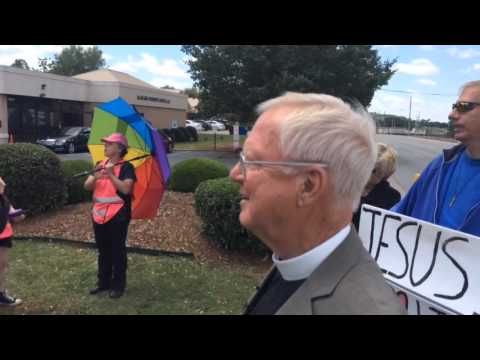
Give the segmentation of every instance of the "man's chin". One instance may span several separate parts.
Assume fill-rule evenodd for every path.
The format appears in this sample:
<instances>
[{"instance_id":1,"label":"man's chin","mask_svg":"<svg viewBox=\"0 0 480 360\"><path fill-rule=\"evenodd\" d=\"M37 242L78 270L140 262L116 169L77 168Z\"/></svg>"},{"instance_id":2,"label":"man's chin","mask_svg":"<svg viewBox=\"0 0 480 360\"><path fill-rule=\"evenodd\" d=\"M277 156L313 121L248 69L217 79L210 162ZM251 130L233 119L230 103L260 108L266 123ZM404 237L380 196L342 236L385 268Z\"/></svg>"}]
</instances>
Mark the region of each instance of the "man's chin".
<instances>
[{"instance_id":1,"label":"man's chin","mask_svg":"<svg viewBox=\"0 0 480 360\"><path fill-rule=\"evenodd\" d=\"M240 213L239 218L240 223L242 226L248 230L250 230L250 225L251 225L248 217L244 211L243 209Z\"/></svg>"},{"instance_id":2,"label":"man's chin","mask_svg":"<svg viewBox=\"0 0 480 360\"><path fill-rule=\"evenodd\" d=\"M455 140L460 141L464 141L465 139L465 134L462 132L457 132L459 133L454 133L454 135L453 136Z\"/></svg>"}]
</instances>

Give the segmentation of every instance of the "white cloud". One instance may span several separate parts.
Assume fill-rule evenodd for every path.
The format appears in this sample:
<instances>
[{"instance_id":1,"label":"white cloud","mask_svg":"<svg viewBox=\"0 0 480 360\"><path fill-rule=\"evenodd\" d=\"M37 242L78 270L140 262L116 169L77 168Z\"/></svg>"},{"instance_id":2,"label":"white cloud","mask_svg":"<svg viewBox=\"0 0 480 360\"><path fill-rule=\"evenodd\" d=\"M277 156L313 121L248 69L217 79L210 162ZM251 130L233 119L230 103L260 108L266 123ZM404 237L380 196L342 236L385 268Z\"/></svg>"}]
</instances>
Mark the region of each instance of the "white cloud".
<instances>
[{"instance_id":1,"label":"white cloud","mask_svg":"<svg viewBox=\"0 0 480 360\"><path fill-rule=\"evenodd\" d=\"M408 96L397 95L385 93L377 92L374 97L370 106L369 111L372 111L381 113L402 114L402 112L405 117L405 111L408 112L409 100Z\"/></svg>"},{"instance_id":2,"label":"white cloud","mask_svg":"<svg viewBox=\"0 0 480 360\"><path fill-rule=\"evenodd\" d=\"M109 54L105 53L103 53L103 58L107 61L109 61L113 59L113 56Z\"/></svg>"},{"instance_id":3,"label":"white cloud","mask_svg":"<svg viewBox=\"0 0 480 360\"><path fill-rule=\"evenodd\" d=\"M437 74L439 71L438 67L432 63L429 59L422 58L418 59L414 59L409 63L399 63L394 65L394 69L398 70L399 73L401 73L418 76L429 76Z\"/></svg>"},{"instance_id":4,"label":"white cloud","mask_svg":"<svg viewBox=\"0 0 480 360\"><path fill-rule=\"evenodd\" d=\"M473 71L480 71L480 64L474 64L464 69L459 70L460 73L465 74L469 74Z\"/></svg>"},{"instance_id":5,"label":"white cloud","mask_svg":"<svg viewBox=\"0 0 480 360\"><path fill-rule=\"evenodd\" d=\"M31 68L38 68L38 59L46 57L53 57L54 54L58 54L65 48L71 45L0 45L0 65L6 65L10 66L16 59L24 59ZM90 48L96 45L78 45L86 48Z\"/></svg>"},{"instance_id":6,"label":"white cloud","mask_svg":"<svg viewBox=\"0 0 480 360\"><path fill-rule=\"evenodd\" d=\"M112 65L111 68L118 71L122 71L130 73L136 73L139 71L144 71L159 78L163 78L167 77L179 79L188 79L190 78L186 70L181 67L180 62L172 59L167 59L159 60L153 56L147 53L142 53L140 56L135 58L130 55L127 57L127 61L117 63Z\"/></svg>"},{"instance_id":7,"label":"white cloud","mask_svg":"<svg viewBox=\"0 0 480 360\"><path fill-rule=\"evenodd\" d=\"M419 82L417 83L423 84L421 85L434 86L436 85L436 82L432 80L428 79L421 79L417 81Z\"/></svg>"},{"instance_id":8,"label":"white cloud","mask_svg":"<svg viewBox=\"0 0 480 360\"><path fill-rule=\"evenodd\" d=\"M399 46L397 45L378 45L379 47L388 48L395 48Z\"/></svg>"},{"instance_id":9,"label":"white cloud","mask_svg":"<svg viewBox=\"0 0 480 360\"><path fill-rule=\"evenodd\" d=\"M418 46L420 50L427 51L432 51L436 49L435 46L431 45L420 45Z\"/></svg>"},{"instance_id":10,"label":"white cloud","mask_svg":"<svg viewBox=\"0 0 480 360\"><path fill-rule=\"evenodd\" d=\"M49 57L53 56L54 53L59 53L68 45L0 45L0 65L10 65L17 59L24 59L30 67L38 68L38 58Z\"/></svg>"},{"instance_id":11,"label":"white cloud","mask_svg":"<svg viewBox=\"0 0 480 360\"><path fill-rule=\"evenodd\" d=\"M138 67L135 66L135 61L134 61L132 56L128 54L127 59L127 61L114 64L110 67L111 69L124 72L131 73L135 73L138 71Z\"/></svg>"},{"instance_id":12,"label":"white cloud","mask_svg":"<svg viewBox=\"0 0 480 360\"><path fill-rule=\"evenodd\" d=\"M386 93L387 92L377 91L368 110L373 112L398 115L399 116L409 117L410 96L412 96L411 118L416 120L417 116L424 119L431 119L431 121L448 122L448 116L451 104L455 101L456 97L445 97L431 96L416 94L411 94L398 95Z\"/></svg>"},{"instance_id":13,"label":"white cloud","mask_svg":"<svg viewBox=\"0 0 480 360\"><path fill-rule=\"evenodd\" d=\"M469 49L462 50L456 47L451 47L453 48L448 48L447 51L449 55L455 58L462 59L469 59L471 58L480 56L480 51L478 51L472 48L467 48Z\"/></svg>"},{"instance_id":14,"label":"white cloud","mask_svg":"<svg viewBox=\"0 0 480 360\"><path fill-rule=\"evenodd\" d=\"M193 82L191 81L186 80L181 80L169 77L157 77L147 82L157 87L162 87L168 85L168 86L172 86L177 89L182 89L189 88L193 86Z\"/></svg>"},{"instance_id":15,"label":"white cloud","mask_svg":"<svg viewBox=\"0 0 480 360\"><path fill-rule=\"evenodd\" d=\"M195 59L195 58L189 55L186 55L182 57L182 62L185 64L187 64L188 61L194 61Z\"/></svg>"}]
</instances>

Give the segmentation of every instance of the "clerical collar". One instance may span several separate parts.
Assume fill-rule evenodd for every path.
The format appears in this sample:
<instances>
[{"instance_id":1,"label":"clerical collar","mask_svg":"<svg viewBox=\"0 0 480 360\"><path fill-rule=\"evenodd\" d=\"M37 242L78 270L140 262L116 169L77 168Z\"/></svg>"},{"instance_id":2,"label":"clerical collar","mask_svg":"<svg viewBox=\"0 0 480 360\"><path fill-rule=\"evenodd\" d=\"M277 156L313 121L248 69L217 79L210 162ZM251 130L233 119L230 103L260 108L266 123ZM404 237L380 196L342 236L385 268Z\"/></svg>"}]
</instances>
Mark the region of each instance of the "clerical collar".
<instances>
[{"instance_id":1,"label":"clerical collar","mask_svg":"<svg viewBox=\"0 0 480 360\"><path fill-rule=\"evenodd\" d=\"M274 253L272 256L272 260L284 280L291 281L302 280L308 278L319 265L343 242L350 232L351 226L348 225L330 238L321 244L305 253L296 257L285 260L280 260Z\"/></svg>"}]
</instances>

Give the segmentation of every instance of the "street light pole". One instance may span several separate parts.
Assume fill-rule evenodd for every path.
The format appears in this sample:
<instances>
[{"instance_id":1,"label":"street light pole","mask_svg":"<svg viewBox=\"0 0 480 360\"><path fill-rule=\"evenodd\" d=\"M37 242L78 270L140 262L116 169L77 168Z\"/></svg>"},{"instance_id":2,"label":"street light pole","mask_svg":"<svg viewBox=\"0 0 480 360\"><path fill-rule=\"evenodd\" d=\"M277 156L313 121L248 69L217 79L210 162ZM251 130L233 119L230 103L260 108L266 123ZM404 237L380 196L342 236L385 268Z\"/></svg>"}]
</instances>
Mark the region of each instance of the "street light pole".
<instances>
[{"instance_id":1,"label":"street light pole","mask_svg":"<svg viewBox=\"0 0 480 360\"><path fill-rule=\"evenodd\" d=\"M411 124L411 109L412 97L410 94L409 110L409 117L408 130L410 130Z\"/></svg>"}]
</instances>

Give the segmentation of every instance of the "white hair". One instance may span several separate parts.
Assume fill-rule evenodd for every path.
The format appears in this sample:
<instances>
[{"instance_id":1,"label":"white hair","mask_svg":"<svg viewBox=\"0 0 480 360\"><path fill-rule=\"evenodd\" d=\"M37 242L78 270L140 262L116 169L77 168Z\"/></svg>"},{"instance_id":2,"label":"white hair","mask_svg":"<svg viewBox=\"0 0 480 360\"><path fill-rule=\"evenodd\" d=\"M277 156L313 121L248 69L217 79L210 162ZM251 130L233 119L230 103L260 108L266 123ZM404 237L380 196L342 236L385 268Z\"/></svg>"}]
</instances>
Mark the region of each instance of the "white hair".
<instances>
[{"instance_id":1,"label":"white hair","mask_svg":"<svg viewBox=\"0 0 480 360\"><path fill-rule=\"evenodd\" d=\"M336 200L344 204L351 204L353 212L358 206L362 192L370 177L377 158L377 147L375 139L375 123L360 104L355 104L355 109L340 99L333 96L322 94L305 94L288 92L281 96L267 101L258 106L257 111L262 113L275 107L282 106L293 107L280 126L280 147L283 154L287 159L315 161L327 163L335 189Z\"/></svg>"}]
</instances>

